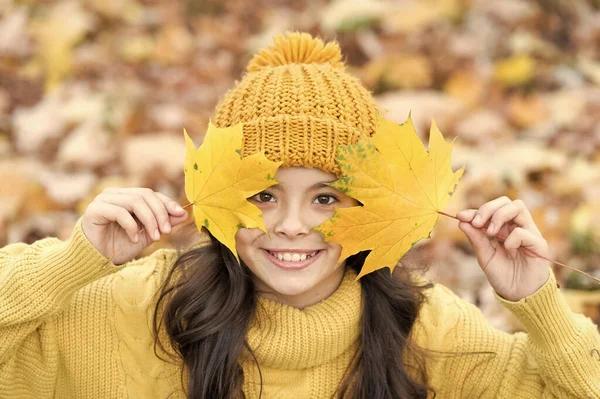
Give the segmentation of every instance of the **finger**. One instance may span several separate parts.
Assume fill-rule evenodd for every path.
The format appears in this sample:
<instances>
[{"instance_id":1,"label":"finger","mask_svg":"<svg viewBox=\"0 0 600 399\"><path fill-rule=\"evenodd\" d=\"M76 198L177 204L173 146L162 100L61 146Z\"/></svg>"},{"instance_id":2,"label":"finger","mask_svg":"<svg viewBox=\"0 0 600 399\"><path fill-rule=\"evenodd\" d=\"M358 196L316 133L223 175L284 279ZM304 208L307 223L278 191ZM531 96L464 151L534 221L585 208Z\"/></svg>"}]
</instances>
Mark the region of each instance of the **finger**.
<instances>
[{"instance_id":1,"label":"finger","mask_svg":"<svg viewBox=\"0 0 600 399\"><path fill-rule=\"evenodd\" d=\"M514 258L518 255L519 248L524 247L541 254L545 253L547 249L547 244L543 237L537 235L531 231L518 227L512 231L503 244L508 254Z\"/></svg>"},{"instance_id":2,"label":"finger","mask_svg":"<svg viewBox=\"0 0 600 399\"><path fill-rule=\"evenodd\" d=\"M171 219L171 225L174 226L188 219L188 212L182 207L174 200L166 195L159 192L154 192L157 196L163 203L170 214L175 215Z\"/></svg>"},{"instance_id":3,"label":"finger","mask_svg":"<svg viewBox=\"0 0 600 399\"><path fill-rule=\"evenodd\" d=\"M158 222L153 212L145 199L137 194L129 192L131 193L121 193L113 194L103 193L98 196L98 199L104 202L118 206L119 206L134 214L144 226L149 237L157 242L160 238L160 233L158 229Z\"/></svg>"},{"instance_id":4,"label":"finger","mask_svg":"<svg viewBox=\"0 0 600 399\"><path fill-rule=\"evenodd\" d=\"M467 209L461 211L456 214L456 217L460 220L458 221L468 222L470 223L475 216L478 210L474 209Z\"/></svg>"},{"instance_id":5,"label":"finger","mask_svg":"<svg viewBox=\"0 0 600 399\"><path fill-rule=\"evenodd\" d=\"M491 217L498 209L512 201L509 198L505 196L496 199L488 202L481 206L478 210L474 218L471 223L476 227L484 227Z\"/></svg>"},{"instance_id":6,"label":"finger","mask_svg":"<svg viewBox=\"0 0 600 399\"><path fill-rule=\"evenodd\" d=\"M163 194L159 197L159 193L149 188L139 187L134 187L132 188L125 188L123 189L115 188L115 191L129 194L134 193L142 196L152 211L157 221L160 231L166 234L170 233L172 227L169 216L169 210L166 203L173 202L176 209L178 205L176 202ZM165 202L161 196L162 196L169 200Z\"/></svg>"},{"instance_id":7,"label":"finger","mask_svg":"<svg viewBox=\"0 0 600 399\"><path fill-rule=\"evenodd\" d=\"M500 231L505 224L509 222L512 222L518 226L530 231L541 236L541 234L524 202L519 199L517 199L503 206L492 215L491 222L487 232L488 234L493 235Z\"/></svg>"},{"instance_id":8,"label":"finger","mask_svg":"<svg viewBox=\"0 0 600 399\"><path fill-rule=\"evenodd\" d=\"M104 202L98 201L92 201L88 207L88 208L97 219L102 223L110 223L115 222L124 229L132 242L137 243L140 238L136 239L138 232L138 224L131 214L124 208L119 206Z\"/></svg>"},{"instance_id":9,"label":"finger","mask_svg":"<svg viewBox=\"0 0 600 399\"><path fill-rule=\"evenodd\" d=\"M164 233L167 234L171 232L171 225L169 216L169 212L166 207L162 200L158 197L154 191L150 189L142 188L140 194L149 205L159 225L160 230Z\"/></svg>"},{"instance_id":10,"label":"finger","mask_svg":"<svg viewBox=\"0 0 600 399\"><path fill-rule=\"evenodd\" d=\"M187 213L183 216L171 216L171 224L172 226L176 226L182 223L187 221L189 218Z\"/></svg>"},{"instance_id":11,"label":"finger","mask_svg":"<svg viewBox=\"0 0 600 399\"><path fill-rule=\"evenodd\" d=\"M173 214L177 215L181 215L182 213L186 212L184 208L179 205L179 203L170 197L160 192L155 192L156 196L164 203L168 211Z\"/></svg>"},{"instance_id":12,"label":"finger","mask_svg":"<svg viewBox=\"0 0 600 399\"><path fill-rule=\"evenodd\" d=\"M474 251L480 265L485 265L494 254L495 252L495 248L489 239L482 230L474 226L468 222L459 222L459 229L465 233Z\"/></svg>"}]
</instances>

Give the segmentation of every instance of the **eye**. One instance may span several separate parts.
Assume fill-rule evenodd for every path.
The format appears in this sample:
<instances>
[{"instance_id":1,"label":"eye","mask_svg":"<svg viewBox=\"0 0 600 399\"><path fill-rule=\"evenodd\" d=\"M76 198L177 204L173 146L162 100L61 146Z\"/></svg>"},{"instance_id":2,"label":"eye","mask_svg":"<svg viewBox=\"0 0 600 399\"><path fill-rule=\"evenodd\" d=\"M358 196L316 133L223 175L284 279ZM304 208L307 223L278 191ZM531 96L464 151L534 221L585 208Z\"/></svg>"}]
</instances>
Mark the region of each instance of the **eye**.
<instances>
[{"instance_id":1,"label":"eye","mask_svg":"<svg viewBox=\"0 0 600 399\"><path fill-rule=\"evenodd\" d=\"M270 201L275 199L273 195L267 192L263 191L263 192L258 193L251 197L250 198L260 203L269 202L273 202L275 201Z\"/></svg>"},{"instance_id":2,"label":"eye","mask_svg":"<svg viewBox=\"0 0 600 399\"><path fill-rule=\"evenodd\" d=\"M319 205L329 205L335 202L339 202L338 198L332 195L318 195L315 199Z\"/></svg>"}]
</instances>

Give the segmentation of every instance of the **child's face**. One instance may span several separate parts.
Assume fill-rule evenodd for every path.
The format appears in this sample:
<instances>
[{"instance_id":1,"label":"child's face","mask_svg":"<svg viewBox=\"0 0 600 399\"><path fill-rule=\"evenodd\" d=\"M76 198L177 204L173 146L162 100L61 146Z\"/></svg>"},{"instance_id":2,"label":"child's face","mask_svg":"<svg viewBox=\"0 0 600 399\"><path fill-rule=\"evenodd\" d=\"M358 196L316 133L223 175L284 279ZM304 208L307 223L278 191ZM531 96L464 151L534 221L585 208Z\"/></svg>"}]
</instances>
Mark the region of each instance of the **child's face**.
<instances>
[{"instance_id":1,"label":"child's face","mask_svg":"<svg viewBox=\"0 0 600 399\"><path fill-rule=\"evenodd\" d=\"M336 267L341 253L341 248L339 244L324 241L322 235L312 229L334 215L334 207L348 207L358 205L357 201L339 191L324 185L335 180L335 175L320 170L300 167L278 168L276 179L279 183L250 198L250 201L261 209L264 221L270 236L257 228L251 229L241 228L236 235L236 247L240 257L253 273L260 294L277 301L301 308L311 305L329 296L338 286L344 274L344 267ZM281 261L277 255L285 257Z\"/></svg>"}]
</instances>

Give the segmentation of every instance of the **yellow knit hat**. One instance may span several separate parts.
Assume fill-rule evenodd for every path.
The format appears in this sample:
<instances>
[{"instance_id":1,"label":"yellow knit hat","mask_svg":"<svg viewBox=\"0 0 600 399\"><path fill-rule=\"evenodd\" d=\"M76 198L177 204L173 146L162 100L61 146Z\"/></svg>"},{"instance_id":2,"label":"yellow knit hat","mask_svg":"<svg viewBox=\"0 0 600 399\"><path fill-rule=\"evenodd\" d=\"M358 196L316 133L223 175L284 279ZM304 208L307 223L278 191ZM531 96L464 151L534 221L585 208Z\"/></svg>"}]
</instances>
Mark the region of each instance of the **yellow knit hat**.
<instances>
[{"instance_id":1,"label":"yellow knit hat","mask_svg":"<svg viewBox=\"0 0 600 399\"><path fill-rule=\"evenodd\" d=\"M357 78L346 72L339 45L335 40L324 45L322 40L307 33L287 32L274 38L274 44L256 54L247 66L247 71L236 87L228 92L223 100L217 107L212 122L216 127L225 128L242 122L243 130L242 158L263 150L269 160L283 162L282 166L314 167L340 176L340 169L336 162L336 145L352 145L359 139L359 131L371 136L375 131L377 115L380 111L370 93L361 84Z\"/></svg>"}]
</instances>

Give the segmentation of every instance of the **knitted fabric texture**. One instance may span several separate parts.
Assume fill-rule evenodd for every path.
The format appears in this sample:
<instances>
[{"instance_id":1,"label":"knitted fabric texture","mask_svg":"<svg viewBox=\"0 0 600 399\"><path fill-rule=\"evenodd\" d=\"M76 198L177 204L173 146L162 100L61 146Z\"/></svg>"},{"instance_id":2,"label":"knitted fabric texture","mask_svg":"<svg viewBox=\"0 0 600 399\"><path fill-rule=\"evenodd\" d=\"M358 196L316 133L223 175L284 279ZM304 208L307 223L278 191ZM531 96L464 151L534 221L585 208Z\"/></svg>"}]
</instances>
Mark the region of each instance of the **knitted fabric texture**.
<instances>
[{"instance_id":1,"label":"knitted fabric texture","mask_svg":"<svg viewBox=\"0 0 600 399\"><path fill-rule=\"evenodd\" d=\"M212 122L218 127L227 127L239 123L243 123L243 138L242 153L243 157L262 151L271 161L283 161L283 167L295 166L314 167L340 176L340 170L335 160L336 146L353 144L358 140L360 132L370 136L375 132L376 116L380 112L370 92L363 87L357 78L346 72L339 45L336 41L327 43L306 33L288 32L274 38L274 44L256 54L247 67L247 72L216 108Z\"/></svg>"},{"instance_id":2,"label":"knitted fabric texture","mask_svg":"<svg viewBox=\"0 0 600 399\"><path fill-rule=\"evenodd\" d=\"M68 241L49 237L32 244L16 243L0 249L0 398L70 399L125 398L184 398L179 363L163 362L168 357L161 350L156 357L151 325L157 292L177 256L176 250L160 249L149 256L117 266L100 254L83 233L80 217ZM468 398L600 398L600 368L596 357L590 355L591 348L600 348L600 335L590 319L571 311L556 285L555 277L550 268L549 280L537 292L515 303L496 297L523 325L528 333L507 334L492 327L476 307L459 298L443 285L437 284L426 292L428 299L420 311L411 334L414 343L429 350L427 369L437 398L451 399ZM247 336L260 364L260 372L252 360L242 362L245 398L332 398L359 347L362 289L349 268L340 286L327 300L301 310L261 298ZM483 352L464 356L465 352Z\"/></svg>"}]
</instances>

